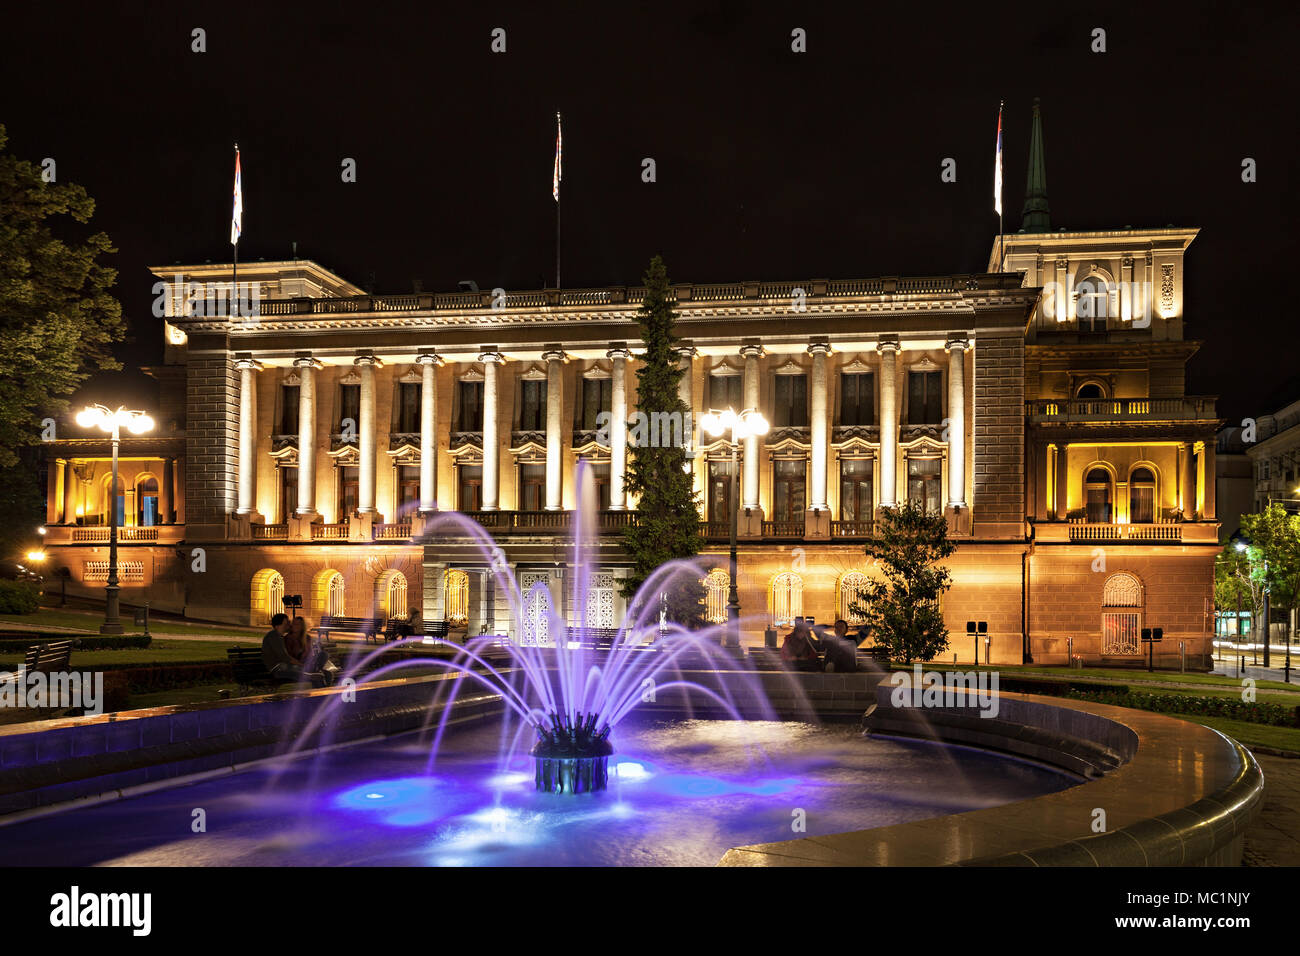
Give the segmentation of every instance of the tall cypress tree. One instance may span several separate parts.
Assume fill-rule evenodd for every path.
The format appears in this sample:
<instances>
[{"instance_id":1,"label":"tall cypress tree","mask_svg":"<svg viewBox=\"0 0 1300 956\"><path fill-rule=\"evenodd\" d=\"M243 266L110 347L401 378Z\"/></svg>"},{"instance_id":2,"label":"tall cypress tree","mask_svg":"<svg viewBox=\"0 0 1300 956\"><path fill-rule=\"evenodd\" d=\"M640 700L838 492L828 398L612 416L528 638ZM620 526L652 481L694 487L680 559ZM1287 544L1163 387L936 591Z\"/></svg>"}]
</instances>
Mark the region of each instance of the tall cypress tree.
<instances>
[{"instance_id":1,"label":"tall cypress tree","mask_svg":"<svg viewBox=\"0 0 1300 956\"><path fill-rule=\"evenodd\" d=\"M651 574L668 561L696 556L704 544L699 529L697 497L686 469L686 444L690 438L690 411L677 391L684 371L679 365L675 327L677 316L670 304L670 285L662 258L655 255L644 278L646 291L638 316L646 352L638 366L638 420L631 430L626 481L627 491L638 496L639 522L624 530L624 546L634 562L633 572L622 587L623 597L631 599ZM659 595L642 595L642 601L659 603L672 621L691 628L701 623L704 587L697 575L679 574Z\"/></svg>"}]
</instances>

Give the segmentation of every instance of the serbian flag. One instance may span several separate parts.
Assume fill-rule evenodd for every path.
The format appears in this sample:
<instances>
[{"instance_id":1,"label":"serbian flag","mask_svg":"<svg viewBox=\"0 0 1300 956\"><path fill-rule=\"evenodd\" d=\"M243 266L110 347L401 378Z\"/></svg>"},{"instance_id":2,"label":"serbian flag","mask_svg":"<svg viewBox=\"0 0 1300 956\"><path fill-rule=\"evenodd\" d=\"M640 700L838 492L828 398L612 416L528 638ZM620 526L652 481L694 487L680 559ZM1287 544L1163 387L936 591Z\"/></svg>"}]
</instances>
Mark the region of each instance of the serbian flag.
<instances>
[{"instance_id":1,"label":"serbian flag","mask_svg":"<svg viewBox=\"0 0 1300 956\"><path fill-rule=\"evenodd\" d=\"M994 192L995 210L1001 217L1003 212L1003 202L1002 198L1003 186L1002 141L1002 120L1003 104L1000 103L998 119L996 147Z\"/></svg>"},{"instance_id":2,"label":"serbian flag","mask_svg":"<svg viewBox=\"0 0 1300 956\"><path fill-rule=\"evenodd\" d=\"M236 155L231 228L230 239L232 246L237 244L242 234L242 217L243 207L240 166L239 150L236 146Z\"/></svg>"},{"instance_id":3,"label":"serbian flag","mask_svg":"<svg viewBox=\"0 0 1300 956\"><path fill-rule=\"evenodd\" d=\"M553 198L558 204L561 178L561 164L562 142L561 117L559 112L557 112L557 135L555 151L553 174Z\"/></svg>"}]
</instances>

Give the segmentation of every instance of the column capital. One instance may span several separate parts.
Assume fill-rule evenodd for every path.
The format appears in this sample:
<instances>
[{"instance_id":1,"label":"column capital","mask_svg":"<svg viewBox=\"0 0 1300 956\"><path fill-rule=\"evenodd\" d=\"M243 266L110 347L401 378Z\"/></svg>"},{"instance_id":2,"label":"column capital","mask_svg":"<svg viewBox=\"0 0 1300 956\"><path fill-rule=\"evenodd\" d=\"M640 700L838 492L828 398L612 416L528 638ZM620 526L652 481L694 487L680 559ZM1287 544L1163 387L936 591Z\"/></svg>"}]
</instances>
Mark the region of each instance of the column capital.
<instances>
[{"instance_id":1,"label":"column capital","mask_svg":"<svg viewBox=\"0 0 1300 956\"><path fill-rule=\"evenodd\" d=\"M567 355L559 344L553 344L547 346L545 351L540 355L542 360L548 362L563 362L567 361Z\"/></svg>"},{"instance_id":2,"label":"column capital","mask_svg":"<svg viewBox=\"0 0 1300 956\"><path fill-rule=\"evenodd\" d=\"M633 355L626 346L620 343L614 345L614 347L607 351L607 358L612 359L630 359Z\"/></svg>"},{"instance_id":3,"label":"column capital","mask_svg":"<svg viewBox=\"0 0 1300 956\"><path fill-rule=\"evenodd\" d=\"M417 355L415 363L421 365L431 365L435 367L441 367L444 363L443 358L437 354L433 349L429 349Z\"/></svg>"},{"instance_id":4,"label":"column capital","mask_svg":"<svg viewBox=\"0 0 1300 956\"><path fill-rule=\"evenodd\" d=\"M689 360L699 355L699 351L692 343L687 342L683 343L679 343L674 349L675 354L679 360L685 359Z\"/></svg>"},{"instance_id":5,"label":"column capital","mask_svg":"<svg viewBox=\"0 0 1300 956\"><path fill-rule=\"evenodd\" d=\"M738 350L739 354L746 358L755 357L761 357L766 353L760 343L746 343L741 345Z\"/></svg>"},{"instance_id":6,"label":"column capital","mask_svg":"<svg viewBox=\"0 0 1300 956\"><path fill-rule=\"evenodd\" d=\"M900 342L897 335L886 335L881 337L877 344L877 351L882 354L891 351L895 353L899 352L901 348Z\"/></svg>"},{"instance_id":7,"label":"column capital","mask_svg":"<svg viewBox=\"0 0 1300 956\"><path fill-rule=\"evenodd\" d=\"M478 355L478 362L485 364L503 364L506 360L504 355L493 347L487 347Z\"/></svg>"},{"instance_id":8,"label":"column capital","mask_svg":"<svg viewBox=\"0 0 1300 956\"><path fill-rule=\"evenodd\" d=\"M293 360L293 366L297 368L315 369L319 369L323 367L323 363L309 355L300 355Z\"/></svg>"},{"instance_id":9,"label":"column capital","mask_svg":"<svg viewBox=\"0 0 1300 956\"><path fill-rule=\"evenodd\" d=\"M357 366L369 366L378 368L383 366L383 362L377 355L369 354L358 355L354 359L353 364Z\"/></svg>"},{"instance_id":10,"label":"column capital","mask_svg":"<svg viewBox=\"0 0 1300 956\"><path fill-rule=\"evenodd\" d=\"M235 357L234 365L237 370L249 370L258 371L262 370L263 365L248 354L242 354Z\"/></svg>"},{"instance_id":11,"label":"column capital","mask_svg":"<svg viewBox=\"0 0 1300 956\"><path fill-rule=\"evenodd\" d=\"M965 334L951 334L945 343L944 350L949 352L966 350L970 348L970 343Z\"/></svg>"},{"instance_id":12,"label":"column capital","mask_svg":"<svg viewBox=\"0 0 1300 956\"><path fill-rule=\"evenodd\" d=\"M807 352L812 355L823 354L830 355L831 349L829 342L823 341L818 341L809 343L807 348Z\"/></svg>"}]
</instances>

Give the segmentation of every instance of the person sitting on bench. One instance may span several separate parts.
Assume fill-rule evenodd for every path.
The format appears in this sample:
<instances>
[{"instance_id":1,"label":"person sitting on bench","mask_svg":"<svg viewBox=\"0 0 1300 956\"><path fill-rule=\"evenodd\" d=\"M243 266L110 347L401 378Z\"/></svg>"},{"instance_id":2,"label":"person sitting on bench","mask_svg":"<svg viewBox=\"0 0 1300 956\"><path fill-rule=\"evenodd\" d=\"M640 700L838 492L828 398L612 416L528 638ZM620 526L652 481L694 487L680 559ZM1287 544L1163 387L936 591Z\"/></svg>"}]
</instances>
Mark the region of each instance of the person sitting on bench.
<instances>
[{"instance_id":1,"label":"person sitting on bench","mask_svg":"<svg viewBox=\"0 0 1300 956\"><path fill-rule=\"evenodd\" d=\"M311 638L305 619L299 616L293 618L289 631L285 638L286 649L291 659L300 667L303 672L310 675L319 673L325 677L325 683L332 683L333 671L337 671L337 667L333 667L324 648L319 641Z\"/></svg>"},{"instance_id":2,"label":"person sitting on bench","mask_svg":"<svg viewBox=\"0 0 1300 956\"><path fill-rule=\"evenodd\" d=\"M781 656L783 661L794 666L797 671L820 671L822 666L813 642L811 630L803 618L798 618L792 630L786 637L781 648Z\"/></svg>"},{"instance_id":3,"label":"person sitting on bench","mask_svg":"<svg viewBox=\"0 0 1300 956\"><path fill-rule=\"evenodd\" d=\"M309 673L289 653L285 639L291 627L288 616L282 613L277 613L271 617L271 628L264 636L262 644L262 661L267 670L277 681L289 683L309 681L315 686L325 686L325 677L319 673Z\"/></svg>"},{"instance_id":4,"label":"person sitting on bench","mask_svg":"<svg viewBox=\"0 0 1300 956\"><path fill-rule=\"evenodd\" d=\"M825 669L829 672L849 672L856 671L856 645L848 636L848 624L844 619L835 620L834 633L825 635L826 654Z\"/></svg>"}]
</instances>

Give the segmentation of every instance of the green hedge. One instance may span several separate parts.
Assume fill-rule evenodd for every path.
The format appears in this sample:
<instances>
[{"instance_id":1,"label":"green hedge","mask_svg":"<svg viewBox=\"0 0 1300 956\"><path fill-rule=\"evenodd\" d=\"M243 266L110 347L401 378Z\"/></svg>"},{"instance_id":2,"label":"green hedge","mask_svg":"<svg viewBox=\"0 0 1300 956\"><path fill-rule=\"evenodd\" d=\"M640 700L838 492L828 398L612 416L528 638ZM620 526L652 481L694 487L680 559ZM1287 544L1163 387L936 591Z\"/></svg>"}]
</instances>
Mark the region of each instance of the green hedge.
<instances>
[{"instance_id":1,"label":"green hedge","mask_svg":"<svg viewBox=\"0 0 1300 956\"><path fill-rule=\"evenodd\" d=\"M1072 692L1127 693L1129 687L1105 682L1091 682L1082 680L1058 679L1042 679L1012 676L1000 673L998 688L1002 690L1013 692L1045 694L1051 696L1073 696Z\"/></svg>"},{"instance_id":2,"label":"green hedge","mask_svg":"<svg viewBox=\"0 0 1300 956\"><path fill-rule=\"evenodd\" d=\"M19 636L14 636L14 632L7 632L0 639L0 652L26 651L30 647L41 644L71 639L75 641L74 648L81 651L100 650L145 649L150 646L152 637L143 635L120 636L110 635L78 635L74 633L56 632L33 632Z\"/></svg>"},{"instance_id":3,"label":"green hedge","mask_svg":"<svg viewBox=\"0 0 1300 956\"><path fill-rule=\"evenodd\" d=\"M1149 711L1194 716L1220 717L1273 726L1292 727L1300 726L1300 707L1289 707L1278 703L1246 702L1236 698L1215 697L1180 694L1158 694L1128 691L1121 693L1109 691L1073 691L1068 696L1079 699Z\"/></svg>"},{"instance_id":4,"label":"green hedge","mask_svg":"<svg viewBox=\"0 0 1300 956\"><path fill-rule=\"evenodd\" d=\"M35 612L39 605L40 590L31 582L11 580L0 580L0 614L30 614Z\"/></svg>"}]
</instances>

